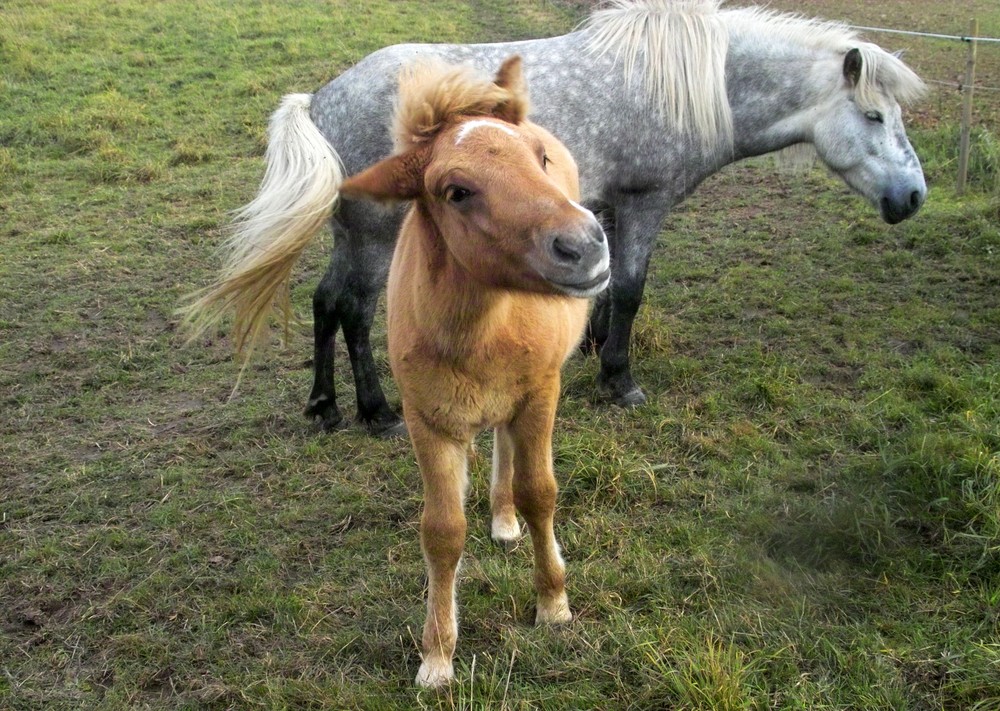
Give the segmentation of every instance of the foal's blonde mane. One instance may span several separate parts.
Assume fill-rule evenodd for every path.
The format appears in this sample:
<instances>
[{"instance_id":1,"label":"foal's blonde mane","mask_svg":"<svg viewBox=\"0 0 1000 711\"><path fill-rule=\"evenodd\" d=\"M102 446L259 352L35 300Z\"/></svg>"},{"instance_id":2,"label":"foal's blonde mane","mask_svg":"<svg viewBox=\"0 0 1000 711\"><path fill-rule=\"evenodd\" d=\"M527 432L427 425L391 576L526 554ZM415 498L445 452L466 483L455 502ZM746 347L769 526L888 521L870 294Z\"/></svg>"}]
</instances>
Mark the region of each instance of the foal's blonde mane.
<instances>
[{"instance_id":1,"label":"foal's blonde mane","mask_svg":"<svg viewBox=\"0 0 1000 711\"><path fill-rule=\"evenodd\" d=\"M502 109L506 116L518 122L526 116L529 107L526 89L519 72L506 83L500 76L500 83L470 66L449 64L437 59L428 59L407 67L400 74L393 129L396 153L402 152L419 144L432 140L448 121L457 116L494 116ZM509 68L509 63L505 63L504 68Z\"/></svg>"},{"instance_id":2,"label":"foal's blonde mane","mask_svg":"<svg viewBox=\"0 0 1000 711\"><path fill-rule=\"evenodd\" d=\"M589 48L596 53L612 52L622 59L627 81L641 75L648 93L659 106L662 114L680 130L699 137L703 145L732 146L733 136L732 115L725 84L725 66L731 33L753 31L768 38L844 53L856 46L862 54L863 71L855 90L856 102L865 110L881 106L885 94L904 104L918 99L925 91L925 84L899 58L861 39L845 24L774 12L756 7L720 11L722 0L609 0L604 8L593 13L585 25L590 32Z\"/></svg>"}]
</instances>

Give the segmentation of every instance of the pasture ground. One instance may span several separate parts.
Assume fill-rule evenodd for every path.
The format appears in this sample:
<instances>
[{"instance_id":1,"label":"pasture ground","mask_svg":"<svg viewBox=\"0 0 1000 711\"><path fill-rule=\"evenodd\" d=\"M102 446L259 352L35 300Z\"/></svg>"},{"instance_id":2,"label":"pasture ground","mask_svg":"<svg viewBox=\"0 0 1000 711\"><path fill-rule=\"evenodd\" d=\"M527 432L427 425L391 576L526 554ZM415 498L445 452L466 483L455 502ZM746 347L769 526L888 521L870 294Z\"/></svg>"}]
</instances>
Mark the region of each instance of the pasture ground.
<instances>
[{"instance_id":1,"label":"pasture ground","mask_svg":"<svg viewBox=\"0 0 1000 711\"><path fill-rule=\"evenodd\" d=\"M249 708L996 709L1000 703L1000 93L979 93L971 192L954 196L957 93L939 88L909 116L932 190L918 217L892 228L820 168L802 175L779 174L764 160L736 166L711 179L671 217L656 254L632 353L650 404L628 413L593 402L596 361L577 357L568 367L555 444L560 491L557 531L567 562L575 623L553 631L533 629L529 545L504 553L487 538L487 455L474 466L469 537L460 590L459 682L441 696L413 689L423 611L423 563L418 546L419 480L408 443L375 441L357 429L322 435L300 415L310 383L311 341L305 326L252 364L235 399L226 403L238 371L222 332L185 348L172 317L180 296L208 282L227 211L249 200L259 182L266 120L282 93L311 90L379 46L406 40L498 41L568 31L587 4L536 0L455 2L296 0L274 3L7 0L0 12L0 705L14 709ZM962 34L968 21L945 2L782 2L772 6L867 24ZM962 45L882 35L872 38L889 48L909 47L909 61L926 78L954 82L965 65ZM302 315L326 259L319 243L305 258L292 294ZM1000 46L981 46L979 84L1000 87ZM1000 7L988 0L962 4L979 17L984 35L1000 36ZM349 407L353 391L341 351L337 387Z\"/></svg>"}]
</instances>

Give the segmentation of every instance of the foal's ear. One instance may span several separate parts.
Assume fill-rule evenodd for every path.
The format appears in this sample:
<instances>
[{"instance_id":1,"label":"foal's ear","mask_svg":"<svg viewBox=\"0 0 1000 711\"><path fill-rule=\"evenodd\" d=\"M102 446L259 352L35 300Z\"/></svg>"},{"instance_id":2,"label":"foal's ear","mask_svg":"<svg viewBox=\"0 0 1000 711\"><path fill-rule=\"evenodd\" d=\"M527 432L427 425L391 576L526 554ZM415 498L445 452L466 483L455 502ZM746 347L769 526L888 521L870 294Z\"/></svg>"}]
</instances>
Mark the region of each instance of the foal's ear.
<instances>
[{"instance_id":1,"label":"foal's ear","mask_svg":"<svg viewBox=\"0 0 1000 711\"><path fill-rule=\"evenodd\" d=\"M422 145L403 153L389 157L369 167L363 171L347 179L340 187L340 193L345 196L371 199L382 202L389 202L415 199L421 195L424 189L423 176L430 157L430 146Z\"/></svg>"},{"instance_id":2,"label":"foal's ear","mask_svg":"<svg viewBox=\"0 0 1000 711\"><path fill-rule=\"evenodd\" d=\"M513 55L504 60L494 79L494 84L509 91L510 97L505 101L497 105L492 112L494 116L509 123L518 124L522 122L527 115L529 107L527 88L523 73L522 61L520 55Z\"/></svg>"},{"instance_id":3,"label":"foal's ear","mask_svg":"<svg viewBox=\"0 0 1000 711\"><path fill-rule=\"evenodd\" d=\"M845 55L843 70L844 75L852 87L857 86L860 80L863 62L861 53L858 48L852 48Z\"/></svg>"}]
</instances>

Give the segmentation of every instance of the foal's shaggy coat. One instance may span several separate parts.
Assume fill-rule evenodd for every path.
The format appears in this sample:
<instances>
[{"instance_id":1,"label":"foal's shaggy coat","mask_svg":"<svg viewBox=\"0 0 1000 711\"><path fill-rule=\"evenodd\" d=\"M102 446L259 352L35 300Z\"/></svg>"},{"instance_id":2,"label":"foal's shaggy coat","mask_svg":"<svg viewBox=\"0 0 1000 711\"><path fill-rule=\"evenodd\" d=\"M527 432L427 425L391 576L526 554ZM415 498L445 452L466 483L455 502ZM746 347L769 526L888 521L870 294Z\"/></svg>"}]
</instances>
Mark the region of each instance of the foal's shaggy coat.
<instances>
[{"instance_id":1,"label":"foal's shaggy coat","mask_svg":"<svg viewBox=\"0 0 1000 711\"><path fill-rule=\"evenodd\" d=\"M514 508L525 518L535 550L536 623L560 623L572 619L564 586L564 567L552 529L557 486L552 471L551 442L562 364L583 335L590 297L606 287L610 274L607 242L593 215L572 200L578 197L577 168L568 152L551 134L524 120L527 104L519 57L506 60L493 82L464 67L430 64L402 76L396 118L396 154L344 182L343 195L384 200L415 200L402 225L390 270L388 290L388 333L390 361L402 395L404 415L425 486L420 536L429 574L428 606L418 684L437 687L453 678L452 659L457 637L455 579L466 532L467 451L477 431L495 427L491 496L493 537L509 541L521 535Z\"/></svg>"}]
</instances>

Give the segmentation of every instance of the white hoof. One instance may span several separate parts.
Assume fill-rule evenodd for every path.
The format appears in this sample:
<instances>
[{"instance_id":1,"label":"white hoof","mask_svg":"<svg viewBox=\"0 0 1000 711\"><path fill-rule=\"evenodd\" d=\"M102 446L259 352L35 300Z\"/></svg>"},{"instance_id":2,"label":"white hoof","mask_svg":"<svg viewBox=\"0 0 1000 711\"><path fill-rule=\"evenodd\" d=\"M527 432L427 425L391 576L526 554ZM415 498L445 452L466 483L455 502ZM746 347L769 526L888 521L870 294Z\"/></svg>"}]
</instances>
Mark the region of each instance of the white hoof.
<instances>
[{"instance_id":1,"label":"white hoof","mask_svg":"<svg viewBox=\"0 0 1000 711\"><path fill-rule=\"evenodd\" d=\"M572 614L569 607L568 598L564 591L561 595L549 601L543 602L540 598L536 605L536 617L535 624L540 625L545 624L549 625L558 624L563 624L572 621Z\"/></svg>"},{"instance_id":2,"label":"white hoof","mask_svg":"<svg viewBox=\"0 0 1000 711\"><path fill-rule=\"evenodd\" d=\"M521 538L522 534L520 526L515 516L511 516L510 518L496 517L492 520L491 529L491 535L494 541L503 544L510 544L516 542Z\"/></svg>"},{"instance_id":3,"label":"white hoof","mask_svg":"<svg viewBox=\"0 0 1000 711\"><path fill-rule=\"evenodd\" d=\"M426 659L422 662L415 680L417 685L424 688L440 688L447 685L454 677L454 669L451 660L436 659Z\"/></svg>"}]
</instances>

